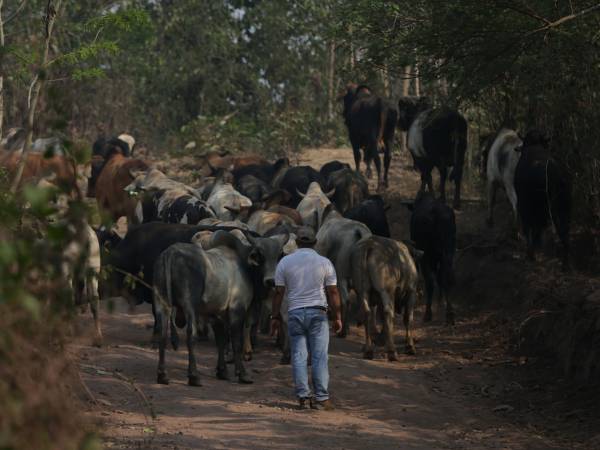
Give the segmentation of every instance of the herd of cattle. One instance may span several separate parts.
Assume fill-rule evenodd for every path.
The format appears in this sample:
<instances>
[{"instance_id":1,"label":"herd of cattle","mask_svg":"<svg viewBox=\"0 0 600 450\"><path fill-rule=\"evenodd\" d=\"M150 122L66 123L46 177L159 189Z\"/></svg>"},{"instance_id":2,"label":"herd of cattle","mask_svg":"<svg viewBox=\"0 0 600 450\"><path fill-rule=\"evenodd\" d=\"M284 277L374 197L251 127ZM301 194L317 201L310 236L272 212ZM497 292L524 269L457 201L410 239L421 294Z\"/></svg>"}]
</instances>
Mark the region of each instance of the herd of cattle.
<instances>
[{"instance_id":1,"label":"herd of cattle","mask_svg":"<svg viewBox=\"0 0 600 450\"><path fill-rule=\"evenodd\" d=\"M354 153L356 168L331 160L318 171L309 166L291 166L287 157L270 162L257 155L206 154L197 172L203 174L193 187L172 179L143 160L133 157L134 139L127 134L109 139L99 138L94 144L91 164L85 176L87 187L81 183L81 173L63 154L46 157L33 149L27 152L23 181L50 179L96 198L100 213L114 220L126 216L129 229L124 236L103 227L93 230L88 224L86 248L72 244L65 251L65 262L78 261L79 256L86 255L82 294L92 305L98 344L102 338L98 316L98 298L122 296L134 303L151 303L155 320L152 340L159 346L158 383L169 383L165 367L165 350L169 339L175 350L179 344L178 328L185 328L189 357L188 384L199 385L193 342L194 336L205 333L210 322L218 349L217 377L229 379L225 355L230 345L239 382L252 382L242 363L251 357L258 330L267 322L276 264L282 256L295 250L295 234L299 226L311 226L317 233L316 251L330 259L336 269L342 305L343 323L340 338L347 334L352 308L350 292L354 289L360 318L365 327L364 357L373 358L375 338L383 337L389 360L397 359L393 336L394 316L403 311L407 352L415 353L411 330L419 276L424 280L426 301L425 322L432 319L432 301L435 290L446 305L446 322L455 322L449 292L454 282L453 262L456 246L456 223L453 209L445 204L446 172L455 183L454 208L460 208L460 190L467 135L467 121L457 112L447 108L432 108L423 99L402 98L397 106L375 95L365 86L349 85L344 98L344 116ZM568 178L551 156L545 136L532 130L522 139L512 130L502 129L483 144L482 157L488 181L489 225L492 221L496 187L503 187L523 228L529 255L533 257L544 229L551 221L564 245L563 263L567 264L571 200ZM391 239L384 200L379 194L371 194L360 169L362 148L369 177L371 161L377 167L378 191L387 185L395 127L407 131L408 146L421 177L421 188L414 200L405 204L412 211L409 242ZM21 154L10 150L4 141L0 164L13 173ZM433 195L431 171L435 166L440 172L440 197ZM289 347L282 332L283 361L289 361ZM377 319L382 318L383 333L377 334ZM68 263L64 265L65 276L71 276ZM384 153L384 173L378 155ZM109 276L99 278L102 267Z\"/></svg>"}]
</instances>

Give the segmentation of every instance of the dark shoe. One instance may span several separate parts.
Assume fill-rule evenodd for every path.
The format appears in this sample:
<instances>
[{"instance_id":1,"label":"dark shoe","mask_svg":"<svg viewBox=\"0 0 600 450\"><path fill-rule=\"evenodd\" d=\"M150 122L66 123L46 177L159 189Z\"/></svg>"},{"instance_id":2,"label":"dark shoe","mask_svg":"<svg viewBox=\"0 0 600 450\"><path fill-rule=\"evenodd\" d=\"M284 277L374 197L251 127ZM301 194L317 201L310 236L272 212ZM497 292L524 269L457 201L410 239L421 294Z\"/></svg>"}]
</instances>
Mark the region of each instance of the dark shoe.
<instances>
[{"instance_id":1,"label":"dark shoe","mask_svg":"<svg viewBox=\"0 0 600 450\"><path fill-rule=\"evenodd\" d=\"M332 403L329 399L321 401L319 401L311 399L310 405L311 409L320 410L330 411L335 409Z\"/></svg>"},{"instance_id":2,"label":"dark shoe","mask_svg":"<svg viewBox=\"0 0 600 450\"><path fill-rule=\"evenodd\" d=\"M299 408L300 410L304 410L309 408L309 402L312 407L312 399L308 398L299 398L298 400L299 404Z\"/></svg>"}]
</instances>

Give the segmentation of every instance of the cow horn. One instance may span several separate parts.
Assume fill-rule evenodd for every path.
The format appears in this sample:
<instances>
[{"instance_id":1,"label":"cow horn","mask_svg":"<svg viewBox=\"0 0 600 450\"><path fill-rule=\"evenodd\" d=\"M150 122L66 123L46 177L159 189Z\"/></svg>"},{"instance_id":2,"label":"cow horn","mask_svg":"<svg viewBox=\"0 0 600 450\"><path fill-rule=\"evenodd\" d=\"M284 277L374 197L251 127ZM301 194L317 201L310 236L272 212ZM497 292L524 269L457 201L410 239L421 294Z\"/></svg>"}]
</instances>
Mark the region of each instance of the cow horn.
<instances>
[{"instance_id":1,"label":"cow horn","mask_svg":"<svg viewBox=\"0 0 600 450\"><path fill-rule=\"evenodd\" d=\"M332 190L324 194L329 198L331 198L335 193L336 189L335 186Z\"/></svg>"},{"instance_id":2,"label":"cow horn","mask_svg":"<svg viewBox=\"0 0 600 450\"><path fill-rule=\"evenodd\" d=\"M306 194L301 193L296 187L296 191L297 195L301 197L301 198L305 198Z\"/></svg>"}]
</instances>

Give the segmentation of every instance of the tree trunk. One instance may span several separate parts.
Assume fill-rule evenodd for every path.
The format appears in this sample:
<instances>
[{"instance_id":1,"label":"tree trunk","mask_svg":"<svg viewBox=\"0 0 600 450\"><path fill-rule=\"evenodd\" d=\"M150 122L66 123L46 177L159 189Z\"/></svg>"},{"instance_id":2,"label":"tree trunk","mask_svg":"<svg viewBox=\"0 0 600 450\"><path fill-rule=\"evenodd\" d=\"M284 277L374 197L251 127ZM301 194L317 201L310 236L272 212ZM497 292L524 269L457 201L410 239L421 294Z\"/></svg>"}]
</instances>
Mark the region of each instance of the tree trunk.
<instances>
[{"instance_id":1,"label":"tree trunk","mask_svg":"<svg viewBox=\"0 0 600 450\"><path fill-rule=\"evenodd\" d=\"M334 88L335 66L335 40L332 40L329 45L328 72L328 87L327 85L328 93L327 116L330 121L334 119Z\"/></svg>"},{"instance_id":2,"label":"tree trunk","mask_svg":"<svg viewBox=\"0 0 600 450\"><path fill-rule=\"evenodd\" d=\"M48 76L45 72L47 68L51 38L57 14L60 9L61 0L56 0L55 5L53 0L48 0L44 20L46 25L44 49L40 66L31 84L27 125L27 131L25 143L22 151L20 159L10 190L13 194L16 192L20 183L26 161L26 154L32 144L36 110L44 80Z\"/></svg>"},{"instance_id":3,"label":"tree trunk","mask_svg":"<svg viewBox=\"0 0 600 450\"><path fill-rule=\"evenodd\" d=\"M380 70L384 91L384 96L389 98L390 96L390 82L388 74L387 65L384 65Z\"/></svg>"},{"instance_id":4,"label":"tree trunk","mask_svg":"<svg viewBox=\"0 0 600 450\"><path fill-rule=\"evenodd\" d=\"M415 96L420 97L421 95L421 90L419 74L419 69L417 64L415 64L414 69L415 67L414 73L415 71L415 79L414 77L415 85L414 84L415 91Z\"/></svg>"},{"instance_id":5,"label":"tree trunk","mask_svg":"<svg viewBox=\"0 0 600 450\"><path fill-rule=\"evenodd\" d=\"M0 0L0 141L3 136L4 107L4 80L3 59L5 43L4 26L2 15L3 1L4 0Z\"/></svg>"},{"instance_id":6,"label":"tree trunk","mask_svg":"<svg viewBox=\"0 0 600 450\"><path fill-rule=\"evenodd\" d=\"M404 72L402 82L402 96L405 97L409 95L410 83L411 66L407 66L404 68Z\"/></svg>"},{"instance_id":7,"label":"tree trunk","mask_svg":"<svg viewBox=\"0 0 600 450\"><path fill-rule=\"evenodd\" d=\"M405 97L409 96L409 92L411 81L410 77L411 77L411 65L405 66L402 79L402 96ZM401 131L400 134L400 141L401 151L404 152L408 151L407 142L407 132Z\"/></svg>"}]
</instances>

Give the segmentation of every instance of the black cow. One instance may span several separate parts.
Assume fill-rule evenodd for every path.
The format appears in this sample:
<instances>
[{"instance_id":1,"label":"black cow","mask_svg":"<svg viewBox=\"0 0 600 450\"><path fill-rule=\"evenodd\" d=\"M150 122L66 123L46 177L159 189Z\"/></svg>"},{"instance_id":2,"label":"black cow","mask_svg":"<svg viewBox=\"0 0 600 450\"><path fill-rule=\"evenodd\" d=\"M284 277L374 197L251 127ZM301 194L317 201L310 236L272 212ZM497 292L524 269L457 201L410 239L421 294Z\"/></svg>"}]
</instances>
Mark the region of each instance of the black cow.
<instances>
[{"instance_id":1,"label":"black cow","mask_svg":"<svg viewBox=\"0 0 600 450\"><path fill-rule=\"evenodd\" d=\"M446 322L454 325L454 312L449 296L449 292L454 283L454 273L453 266L456 244L456 229L454 211L439 199L435 199L432 193L423 191L418 194L413 204L408 206L412 213L410 225L411 240L415 243L416 247L423 252L420 262L420 266L425 280L427 301L426 311L424 321L432 321L432 301L435 285L437 283L440 299L446 303Z\"/></svg>"},{"instance_id":2,"label":"black cow","mask_svg":"<svg viewBox=\"0 0 600 450\"><path fill-rule=\"evenodd\" d=\"M317 182L324 191L326 182L320 174L316 170L309 166L295 166L289 168L283 176L279 184L279 187L289 192L291 197L286 206L296 208L302 199L302 195L308 191L309 185L313 182Z\"/></svg>"},{"instance_id":3,"label":"black cow","mask_svg":"<svg viewBox=\"0 0 600 450\"><path fill-rule=\"evenodd\" d=\"M355 220L366 225L374 235L382 236L387 238L391 237L389 226L386 215L386 211L389 207L385 206L382 197L378 195L373 195L364 200L358 205L344 212L343 216L349 219Z\"/></svg>"},{"instance_id":4,"label":"black cow","mask_svg":"<svg viewBox=\"0 0 600 450\"><path fill-rule=\"evenodd\" d=\"M351 168L349 164L340 162L340 161L335 160L327 163L323 165L319 171L324 180L328 180L330 174L336 171L346 168L350 169Z\"/></svg>"},{"instance_id":5,"label":"black cow","mask_svg":"<svg viewBox=\"0 0 600 450\"><path fill-rule=\"evenodd\" d=\"M445 188L448 166L453 168L449 178L455 182L454 206L456 209L460 208L460 192L463 170L465 152L467 147L467 122L461 114L454 110L447 108L431 109L424 98L416 98L404 97L399 100L399 128L407 132L409 150L413 157L415 166L421 174L421 190L428 188L433 191L431 171L436 166L440 174L440 198L445 202Z\"/></svg>"},{"instance_id":6,"label":"black cow","mask_svg":"<svg viewBox=\"0 0 600 450\"><path fill-rule=\"evenodd\" d=\"M535 130L527 133L522 146L514 149L521 152L521 156L516 167L514 183L517 199L517 209L522 225L524 234L527 241L527 252L530 259L535 259L535 251L540 247L543 230L552 222L563 245L562 261L564 270L568 268L569 236L572 203L571 194L571 184L568 176L551 156L548 141L540 132Z\"/></svg>"},{"instance_id":7,"label":"black cow","mask_svg":"<svg viewBox=\"0 0 600 450\"><path fill-rule=\"evenodd\" d=\"M273 181L280 172L285 171L288 166L289 168L289 162L288 158L281 158L272 164L253 164L241 167L232 171L235 182L236 185L242 177L246 175L251 175L257 178L266 184L271 185Z\"/></svg>"},{"instance_id":8,"label":"black cow","mask_svg":"<svg viewBox=\"0 0 600 450\"><path fill-rule=\"evenodd\" d=\"M334 190L331 200L339 211L344 212L358 205L369 196L367 180L359 173L349 168L344 168L329 174L327 181L327 191Z\"/></svg>"},{"instance_id":9,"label":"black cow","mask_svg":"<svg viewBox=\"0 0 600 450\"><path fill-rule=\"evenodd\" d=\"M364 148L364 157L367 168L367 178L371 176L370 161L374 160L378 176L378 188L388 185L388 172L391 159L391 152L398 113L393 104L387 100L373 94L368 86L349 84L343 98L344 104L343 114L348 131L353 151L356 169L359 172L361 158L360 149ZM381 148L384 154L384 173L382 178L380 158L378 153Z\"/></svg>"},{"instance_id":10,"label":"black cow","mask_svg":"<svg viewBox=\"0 0 600 450\"><path fill-rule=\"evenodd\" d=\"M218 350L217 378L229 379L225 362L225 351L227 336L231 335L236 374L240 383L252 383L245 370L242 360L242 347L245 321L258 286L273 286L276 265L288 236L279 236L268 238L249 239L251 246L246 246L233 235L225 232L217 232L213 235L208 251L195 244L175 244L162 253L155 264L155 287L154 307L160 335L159 348L158 383L168 384L165 366L165 351L169 326L175 316L185 318L189 359L188 372L188 385L200 386L193 346L193 337L198 315L211 319Z\"/></svg>"},{"instance_id":11,"label":"black cow","mask_svg":"<svg viewBox=\"0 0 600 450\"><path fill-rule=\"evenodd\" d=\"M244 175L237 180L235 184L236 189L243 195L249 198L253 204L259 203L264 197L269 195L274 190L269 184L253 175Z\"/></svg>"}]
</instances>

